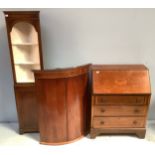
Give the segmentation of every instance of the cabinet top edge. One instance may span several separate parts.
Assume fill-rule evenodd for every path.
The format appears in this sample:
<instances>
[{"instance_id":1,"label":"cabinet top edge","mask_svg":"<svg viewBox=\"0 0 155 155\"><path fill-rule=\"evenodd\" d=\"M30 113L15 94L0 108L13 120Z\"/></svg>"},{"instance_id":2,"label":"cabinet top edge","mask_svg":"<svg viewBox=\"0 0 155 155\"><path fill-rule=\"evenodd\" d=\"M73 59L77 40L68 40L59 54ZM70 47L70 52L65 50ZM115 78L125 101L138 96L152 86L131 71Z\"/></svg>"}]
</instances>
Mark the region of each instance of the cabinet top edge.
<instances>
[{"instance_id":1,"label":"cabinet top edge","mask_svg":"<svg viewBox=\"0 0 155 155\"><path fill-rule=\"evenodd\" d=\"M14 15L18 14L16 15L20 15L21 13L21 15L26 14L39 14L41 12L39 11L3 11L4 14Z\"/></svg>"},{"instance_id":2,"label":"cabinet top edge","mask_svg":"<svg viewBox=\"0 0 155 155\"><path fill-rule=\"evenodd\" d=\"M84 74L89 73L90 68L91 64L87 64L85 65L76 67L68 68L55 69L47 70L33 70L35 77L45 79L52 78L50 79L63 78L67 78L77 76Z\"/></svg>"},{"instance_id":3,"label":"cabinet top edge","mask_svg":"<svg viewBox=\"0 0 155 155\"><path fill-rule=\"evenodd\" d=\"M148 69L145 65L141 64L110 64L112 65L104 64L94 64L96 65L92 65L92 70L148 70Z\"/></svg>"},{"instance_id":4,"label":"cabinet top edge","mask_svg":"<svg viewBox=\"0 0 155 155\"><path fill-rule=\"evenodd\" d=\"M131 92L126 93L128 92L120 93L96 93L92 92L92 95L95 96L151 96L152 95L151 91L149 92L145 92L141 93L137 92L133 93L134 92L129 93Z\"/></svg>"}]
</instances>

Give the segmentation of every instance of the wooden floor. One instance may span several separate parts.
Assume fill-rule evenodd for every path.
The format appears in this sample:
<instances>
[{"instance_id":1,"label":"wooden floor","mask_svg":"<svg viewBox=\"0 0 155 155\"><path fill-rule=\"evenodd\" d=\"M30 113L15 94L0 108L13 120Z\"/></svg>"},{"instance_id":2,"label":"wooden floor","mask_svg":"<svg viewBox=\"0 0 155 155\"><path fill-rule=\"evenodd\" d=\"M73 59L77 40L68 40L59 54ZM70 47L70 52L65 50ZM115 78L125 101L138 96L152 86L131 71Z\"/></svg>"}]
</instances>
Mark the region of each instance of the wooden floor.
<instances>
[{"instance_id":1,"label":"wooden floor","mask_svg":"<svg viewBox=\"0 0 155 155\"><path fill-rule=\"evenodd\" d=\"M18 124L16 123L1 123L0 126L0 154L3 155L16 155L20 154L28 155L32 154L39 155L77 155L75 154L81 155L85 154L90 155L109 155L113 154L115 155L120 154L118 155L130 154L137 155L139 154L154 155L155 149L155 121L151 121L148 123L148 127L145 139L140 139L135 136L121 135L111 135L99 136L95 139L90 139L89 136L70 144L57 146L53 146L43 145L39 144L39 135L38 133L19 135L18 132Z\"/></svg>"}]
</instances>

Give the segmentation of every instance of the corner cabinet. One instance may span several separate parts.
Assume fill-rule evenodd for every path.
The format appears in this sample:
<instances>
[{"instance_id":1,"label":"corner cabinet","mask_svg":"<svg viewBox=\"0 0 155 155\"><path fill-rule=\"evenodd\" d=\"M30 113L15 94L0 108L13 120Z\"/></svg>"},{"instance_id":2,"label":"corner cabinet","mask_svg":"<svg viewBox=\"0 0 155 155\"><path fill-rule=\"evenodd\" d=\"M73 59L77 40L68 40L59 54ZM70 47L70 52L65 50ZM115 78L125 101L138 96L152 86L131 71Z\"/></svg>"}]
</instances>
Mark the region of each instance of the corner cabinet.
<instances>
[{"instance_id":1,"label":"corner cabinet","mask_svg":"<svg viewBox=\"0 0 155 155\"><path fill-rule=\"evenodd\" d=\"M53 145L57 145L69 143L79 139L85 135L89 132L89 114L90 108L89 110L90 104L89 106L90 101L89 96L89 75L90 65L86 65L78 67L65 69L48 70L40 71L35 71L36 87L37 97L39 108L39 123L40 139L40 143L45 144Z\"/></svg>"},{"instance_id":2,"label":"corner cabinet","mask_svg":"<svg viewBox=\"0 0 155 155\"><path fill-rule=\"evenodd\" d=\"M39 11L5 11L4 13L6 21L8 40L10 51L11 62L14 81L14 86L16 101L17 110L18 114L19 126L20 133L29 132L33 132L38 131L38 122L37 118L38 118L37 114L36 97L34 83L34 75L32 70L43 70L42 53L41 41L40 26Z\"/></svg>"}]
</instances>

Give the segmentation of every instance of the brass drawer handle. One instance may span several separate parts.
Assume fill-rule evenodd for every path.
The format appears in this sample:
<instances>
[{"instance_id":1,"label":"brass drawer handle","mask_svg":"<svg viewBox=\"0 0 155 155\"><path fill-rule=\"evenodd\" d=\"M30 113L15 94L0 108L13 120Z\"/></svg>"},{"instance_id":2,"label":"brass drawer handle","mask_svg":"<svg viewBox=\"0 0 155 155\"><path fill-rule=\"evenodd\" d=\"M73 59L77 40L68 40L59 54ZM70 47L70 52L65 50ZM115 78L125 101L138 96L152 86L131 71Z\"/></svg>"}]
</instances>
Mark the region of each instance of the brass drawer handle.
<instances>
[{"instance_id":1,"label":"brass drawer handle","mask_svg":"<svg viewBox=\"0 0 155 155\"><path fill-rule=\"evenodd\" d=\"M100 70L99 72L97 69L96 74L100 74Z\"/></svg>"},{"instance_id":2,"label":"brass drawer handle","mask_svg":"<svg viewBox=\"0 0 155 155\"><path fill-rule=\"evenodd\" d=\"M101 99L99 100L102 104L103 103L107 102L106 99Z\"/></svg>"},{"instance_id":3,"label":"brass drawer handle","mask_svg":"<svg viewBox=\"0 0 155 155\"><path fill-rule=\"evenodd\" d=\"M137 98L136 99L136 103L141 103L143 101L141 99Z\"/></svg>"},{"instance_id":4,"label":"brass drawer handle","mask_svg":"<svg viewBox=\"0 0 155 155\"><path fill-rule=\"evenodd\" d=\"M100 121L100 124L103 125L104 123L104 121Z\"/></svg>"},{"instance_id":5,"label":"brass drawer handle","mask_svg":"<svg viewBox=\"0 0 155 155\"><path fill-rule=\"evenodd\" d=\"M133 122L134 126L135 125L138 123L135 119Z\"/></svg>"},{"instance_id":6,"label":"brass drawer handle","mask_svg":"<svg viewBox=\"0 0 155 155\"><path fill-rule=\"evenodd\" d=\"M135 109L134 112L135 113L139 113L139 109Z\"/></svg>"},{"instance_id":7,"label":"brass drawer handle","mask_svg":"<svg viewBox=\"0 0 155 155\"><path fill-rule=\"evenodd\" d=\"M103 109L99 110L103 113L106 111Z\"/></svg>"}]
</instances>

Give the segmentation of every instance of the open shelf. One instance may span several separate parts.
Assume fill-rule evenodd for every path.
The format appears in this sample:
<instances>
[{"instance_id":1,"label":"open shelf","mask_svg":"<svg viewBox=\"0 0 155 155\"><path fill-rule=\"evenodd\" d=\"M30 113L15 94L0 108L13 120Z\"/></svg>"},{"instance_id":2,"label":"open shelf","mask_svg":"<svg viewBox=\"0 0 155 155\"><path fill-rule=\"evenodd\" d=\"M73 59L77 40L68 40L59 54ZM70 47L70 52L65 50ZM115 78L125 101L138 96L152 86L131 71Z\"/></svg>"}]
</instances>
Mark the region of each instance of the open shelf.
<instances>
[{"instance_id":1,"label":"open shelf","mask_svg":"<svg viewBox=\"0 0 155 155\"><path fill-rule=\"evenodd\" d=\"M41 69L40 64L39 46L38 43L38 34L33 25L30 24L25 22L20 22L14 25L10 34L11 34L11 41L13 56L15 71L16 79L17 83L35 82L34 81L34 76L32 70Z\"/></svg>"},{"instance_id":2,"label":"open shelf","mask_svg":"<svg viewBox=\"0 0 155 155\"><path fill-rule=\"evenodd\" d=\"M34 46L38 45L38 43L12 43L12 46Z\"/></svg>"},{"instance_id":3,"label":"open shelf","mask_svg":"<svg viewBox=\"0 0 155 155\"><path fill-rule=\"evenodd\" d=\"M16 78L18 82L18 83L29 82L34 82L34 75L32 71L32 70L36 70L40 69L40 65L31 65L33 66L29 65L15 65L16 74Z\"/></svg>"},{"instance_id":4,"label":"open shelf","mask_svg":"<svg viewBox=\"0 0 155 155\"><path fill-rule=\"evenodd\" d=\"M16 62L15 65L39 65L39 63L29 62Z\"/></svg>"}]
</instances>

